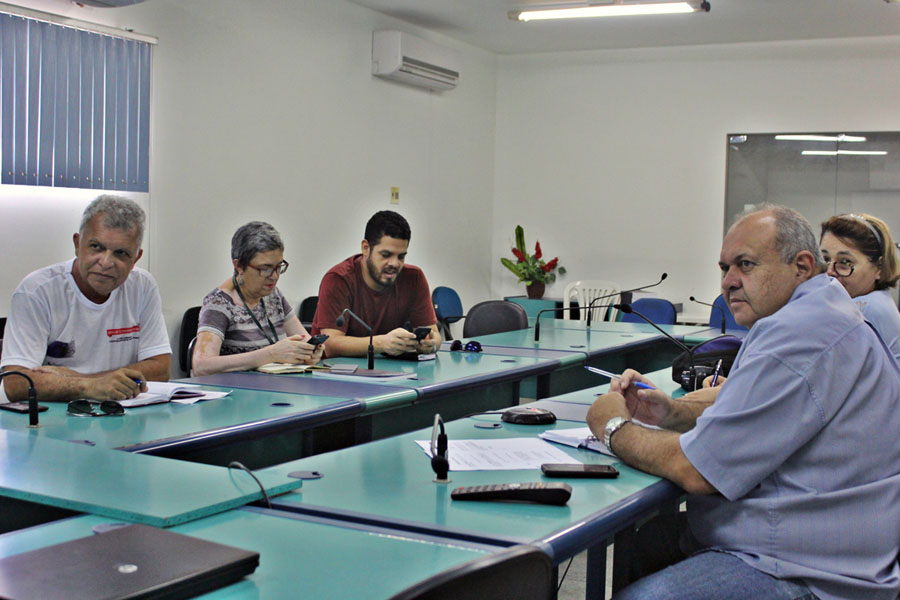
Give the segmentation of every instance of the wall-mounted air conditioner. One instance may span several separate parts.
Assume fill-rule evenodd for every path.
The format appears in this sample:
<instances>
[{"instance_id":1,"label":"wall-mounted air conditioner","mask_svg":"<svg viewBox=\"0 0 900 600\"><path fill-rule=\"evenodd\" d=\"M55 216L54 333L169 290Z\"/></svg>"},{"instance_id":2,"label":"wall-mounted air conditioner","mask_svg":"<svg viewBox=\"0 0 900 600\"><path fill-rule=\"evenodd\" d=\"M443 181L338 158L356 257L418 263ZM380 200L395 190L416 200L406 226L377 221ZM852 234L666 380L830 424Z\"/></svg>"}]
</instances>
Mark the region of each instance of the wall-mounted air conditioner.
<instances>
[{"instance_id":1,"label":"wall-mounted air conditioner","mask_svg":"<svg viewBox=\"0 0 900 600\"><path fill-rule=\"evenodd\" d=\"M391 79L433 90L446 90L455 88L460 76L457 57L451 51L406 33L390 30L381 30L373 32L372 61L372 73L377 76Z\"/></svg>"}]
</instances>

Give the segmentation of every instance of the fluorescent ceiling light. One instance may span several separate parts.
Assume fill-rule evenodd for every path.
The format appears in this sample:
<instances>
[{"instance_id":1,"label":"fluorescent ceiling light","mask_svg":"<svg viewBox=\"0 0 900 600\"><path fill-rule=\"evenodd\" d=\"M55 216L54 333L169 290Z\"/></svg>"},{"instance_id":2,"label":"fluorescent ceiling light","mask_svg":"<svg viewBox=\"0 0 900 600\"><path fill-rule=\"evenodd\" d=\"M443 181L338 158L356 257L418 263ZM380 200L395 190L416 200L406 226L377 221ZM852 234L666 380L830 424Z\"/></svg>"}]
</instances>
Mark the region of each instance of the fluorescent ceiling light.
<instances>
[{"instance_id":1,"label":"fluorescent ceiling light","mask_svg":"<svg viewBox=\"0 0 900 600\"><path fill-rule=\"evenodd\" d=\"M774 139L785 141L810 141L833 142L865 142L867 137L859 136L851 136L843 134L835 136L819 135L797 134L792 134L790 135L776 135Z\"/></svg>"},{"instance_id":2,"label":"fluorescent ceiling light","mask_svg":"<svg viewBox=\"0 0 900 600\"><path fill-rule=\"evenodd\" d=\"M808 150L802 151L802 155L819 156L851 155L877 156L878 155L887 155L888 151L865 151L843 150L828 151L820 150Z\"/></svg>"},{"instance_id":3,"label":"fluorescent ceiling light","mask_svg":"<svg viewBox=\"0 0 900 600\"><path fill-rule=\"evenodd\" d=\"M533 10L509 11L509 19L522 21L577 18L671 14L696 12L702 10L709 12L709 3L705 1L700 2L696 0L690 1L667 2L653 1L633 3L624 3L620 0L613 3L601 4L585 4L555 8L550 8Z\"/></svg>"}]
</instances>

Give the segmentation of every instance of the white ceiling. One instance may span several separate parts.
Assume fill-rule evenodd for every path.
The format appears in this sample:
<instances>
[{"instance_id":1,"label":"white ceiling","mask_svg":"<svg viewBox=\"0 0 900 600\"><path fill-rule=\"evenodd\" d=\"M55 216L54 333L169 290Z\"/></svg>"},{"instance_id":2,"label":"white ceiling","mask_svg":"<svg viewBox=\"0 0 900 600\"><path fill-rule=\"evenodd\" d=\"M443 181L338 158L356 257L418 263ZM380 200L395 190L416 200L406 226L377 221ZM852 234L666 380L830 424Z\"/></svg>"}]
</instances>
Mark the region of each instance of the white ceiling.
<instances>
[{"instance_id":1,"label":"white ceiling","mask_svg":"<svg viewBox=\"0 0 900 600\"><path fill-rule=\"evenodd\" d=\"M483 49L500 54L517 54L583 50L632 48L750 42L900 35L900 3L889 4L882 0L709 0L712 8L709 13L639 17L628 17L520 23L508 19L507 12L529 6L546 6L554 4L572 4L571 0L348 0L354 3Z\"/></svg>"}]
</instances>

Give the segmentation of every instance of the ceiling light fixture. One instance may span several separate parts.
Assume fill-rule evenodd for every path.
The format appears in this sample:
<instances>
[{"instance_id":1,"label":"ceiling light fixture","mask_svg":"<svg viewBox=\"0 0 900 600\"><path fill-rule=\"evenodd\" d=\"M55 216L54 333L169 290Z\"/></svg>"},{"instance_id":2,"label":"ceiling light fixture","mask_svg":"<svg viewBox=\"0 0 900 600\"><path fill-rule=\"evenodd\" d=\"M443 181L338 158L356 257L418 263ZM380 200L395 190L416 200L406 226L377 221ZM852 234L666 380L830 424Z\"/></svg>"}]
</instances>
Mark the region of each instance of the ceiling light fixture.
<instances>
[{"instance_id":1,"label":"ceiling light fixture","mask_svg":"<svg viewBox=\"0 0 900 600\"><path fill-rule=\"evenodd\" d=\"M798 134L782 134L774 136L776 140L785 141L807 141L830 142L864 142L868 140L863 136L854 136L842 134L836 135L820 135Z\"/></svg>"},{"instance_id":2,"label":"ceiling light fixture","mask_svg":"<svg viewBox=\"0 0 900 600\"><path fill-rule=\"evenodd\" d=\"M888 151L865 151L843 150L826 151L808 150L802 151L802 155L813 156L825 156L848 155L873 156L880 156L887 155Z\"/></svg>"},{"instance_id":3,"label":"ceiling light fixture","mask_svg":"<svg viewBox=\"0 0 900 600\"><path fill-rule=\"evenodd\" d=\"M612 0L611 2L599 3L591 2L562 6L516 11L510 11L508 15L510 19L520 21L556 19L601 17L670 14L697 12L709 12L711 6L707 0L668 1L662 0L644 0L640 1L618 0Z\"/></svg>"}]
</instances>

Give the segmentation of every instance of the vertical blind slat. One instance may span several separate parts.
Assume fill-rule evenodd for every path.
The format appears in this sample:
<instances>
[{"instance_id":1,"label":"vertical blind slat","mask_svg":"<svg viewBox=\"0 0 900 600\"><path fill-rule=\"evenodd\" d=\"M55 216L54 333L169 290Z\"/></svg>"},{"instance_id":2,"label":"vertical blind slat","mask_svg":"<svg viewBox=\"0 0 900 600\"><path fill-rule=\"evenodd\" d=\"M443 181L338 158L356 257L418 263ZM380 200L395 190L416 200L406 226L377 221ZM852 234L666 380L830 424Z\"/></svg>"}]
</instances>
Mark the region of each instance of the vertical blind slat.
<instances>
[{"instance_id":1,"label":"vertical blind slat","mask_svg":"<svg viewBox=\"0 0 900 600\"><path fill-rule=\"evenodd\" d=\"M38 180L38 185L51 186L53 182L54 139L57 78L56 46L57 42L57 28L51 26L47 23L40 23L42 31L41 75L40 131L39 135Z\"/></svg>"},{"instance_id":2,"label":"vertical blind slat","mask_svg":"<svg viewBox=\"0 0 900 600\"><path fill-rule=\"evenodd\" d=\"M93 33L0 13L0 178L1 183L147 191L149 180L149 108L150 44Z\"/></svg>"},{"instance_id":3,"label":"vertical blind slat","mask_svg":"<svg viewBox=\"0 0 900 600\"><path fill-rule=\"evenodd\" d=\"M14 82L13 76L15 51L14 46L15 38L13 16L5 14L0 14L0 123L5 129L0 144L0 183L9 184L14 183L13 144L13 136L7 134L5 124L12 123L14 118L14 104L13 100Z\"/></svg>"}]
</instances>

